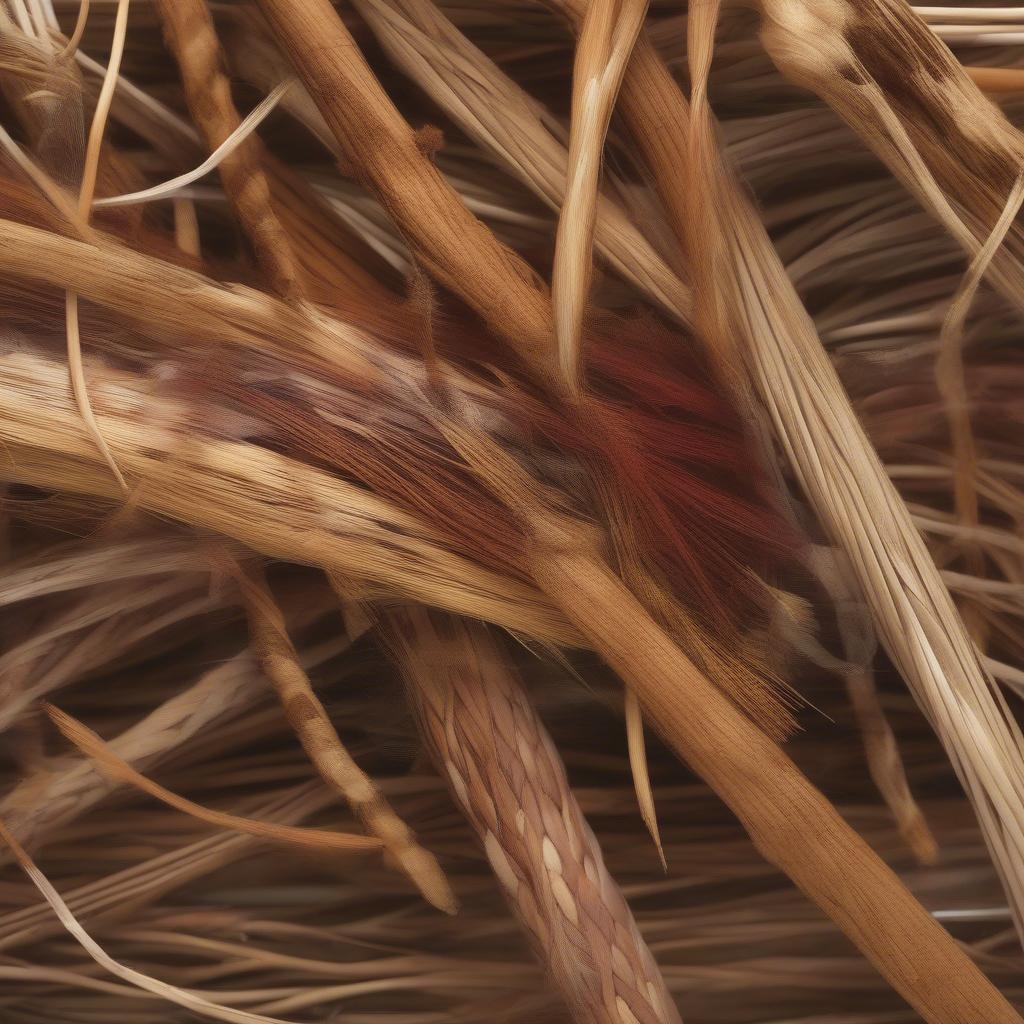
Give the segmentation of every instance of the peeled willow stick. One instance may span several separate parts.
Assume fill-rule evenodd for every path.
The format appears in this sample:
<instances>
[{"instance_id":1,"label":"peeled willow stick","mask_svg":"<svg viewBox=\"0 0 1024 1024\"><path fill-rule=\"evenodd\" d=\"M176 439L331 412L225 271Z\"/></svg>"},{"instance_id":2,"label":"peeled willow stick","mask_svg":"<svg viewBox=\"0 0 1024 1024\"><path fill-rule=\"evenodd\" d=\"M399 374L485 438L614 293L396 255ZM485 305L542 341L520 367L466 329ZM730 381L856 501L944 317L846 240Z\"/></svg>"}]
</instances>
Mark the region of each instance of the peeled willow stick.
<instances>
[{"instance_id":1,"label":"peeled willow stick","mask_svg":"<svg viewBox=\"0 0 1024 1024\"><path fill-rule=\"evenodd\" d=\"M524 689L485 628L420 608L388 615L385 632L409 685L409 694L437 768L475 830L506 897L574 1018L582 1024L679 1024L679 1014L619 887L607 872L599 846L572 794L561 759Z\"/></svg>"},{"instance_id":2,"label":"peeled willow stick","mask_svg":"<svg viewBox=\"0 0 1024 1024\"><path fill-rule=\"evenodd\" d=\"M498 241L470 211L424 153L421 140L401 116L374 75L329 0L261 0L259 5L280 44L284 47L350 163L366 175L368 185L401 228L418 262L430 275L464 299L548 384L554 351L554 334L548 292L528 265Z\"/></svg>"},{"instance_id":3,"label":"peeled willow stick","mask_svg":"<svg viewBox=\"0 0 1024 1024\"><path fill-rule=\"evenodd\" d=\"M585 308L589 299L600 174L605 138L626 62L646 14L647 0L593 0L583 22L574 62L568 175L557 228L552 276L552 298L559 369L564 387L572 394L579 394L583 385L583 339Z\"/></svg>"},{"instance_id":4,"label":"peeled willow stick","mask_svg":"<svg viewBox=\"0 0 1024 1024\"><path fill-rule=\"evenodd\" d=\"M739 818L762 855L784 872L836 922L890 983L927 1021L942 1024L1021 1023L1021 1018L941 926L922 907L894 874L800 771L780 747L730 703L690 661L592 547L584 527L550 511L522 469L498 446L452 422L444 433L496 494L520 513L534 540L528 559L534 579L638 697L650 720L677 754L699 774Z\"/></svg>"},{"instance_id":5,"label":"peeled willow stick","mask_svg":"<svg viewBox=\"0 0 1024 1024\"><path fill-rule=\"evenodd\" d=\"M768 412L778 443L822 524L853 567L883 643L938 734L972 802L1018 920L1024 907L1024 764L1019 733L983 665L914 523L862 428L806 312L773 247L759 216L717 151L710 122L692 128L688 103L647 39L636 42L618 104L651 170L673 227L699 258L692 265L705 268L703 339L737 401L757 421L762 415L752 390ZM556 6L580 25L587 0L556 0Z\"/></svg>"},{"instance_id":6,"label":"peeled willow stick","mask_svg":"<svg viewBox=\"0 0 1024 1024\"><path fill-rule=\"evenodd\" d=\"M236 576L247 610L253 647L264 671L273 684L294 730L311 760L326 783L342 795L370 833L383 843L387 851L429 903L449 913L456 913L457 902L434 856L420 845L411 829L399 818L380 791L349 754L315 692L288 634L285 621L258 568L244 573L239 569Z\"/></svg>"},{"instance_id":7,"label":"peeled willow stick","mask_svg":"<svg viewBox=\"0 0 1024 1024\"><path fill-rule=\"evenodd\" d=\"M972 257L995 226L1024 162L1024 137L983 93L946 46L904 0L757 0L763 17L761 40L782 74L821 96L939 220ZM992 279L1012 304L1024 307L1024 226L1018 223L1010 227L1004 247L993 260Z\"/></svg>"},{"instance_id":8,"label":"peeled willow stick","mask_svg":"<svg viewBox=\"0 0 1024 1024\"><path fill-rule=\"evenodd\" d=\"M232 99L230 84L224 69L221 50L213 20L205 0L158 0L157 7L167 43L178 62L189 112L212 152L240 126L241 121ZM301 296L301 288L291 244L272 207L270 189L262 166L260 141L251 134L218 167L224 189L274 291L291 301Z\"/></svg>"}]
</instances>

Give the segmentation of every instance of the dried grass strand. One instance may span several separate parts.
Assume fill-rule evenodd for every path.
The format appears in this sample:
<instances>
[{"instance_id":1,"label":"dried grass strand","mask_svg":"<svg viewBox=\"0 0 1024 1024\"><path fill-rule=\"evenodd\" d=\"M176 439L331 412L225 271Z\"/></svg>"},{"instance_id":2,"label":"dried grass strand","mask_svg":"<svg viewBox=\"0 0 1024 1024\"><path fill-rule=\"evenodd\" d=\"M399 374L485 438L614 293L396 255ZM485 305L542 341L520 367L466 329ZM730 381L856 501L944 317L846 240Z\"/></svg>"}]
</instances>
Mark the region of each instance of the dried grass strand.
<instances>
[{"instance_id":1,"label":"dried grass strand","mask_svg":"<svg viewBox=\"0 0 1024 1024\"><path fill-rule=\"evenodd\" d=\"M232 132L203 162L193 169L162 183L137 192L101 198L93 202L93 208L106 208L137 204L170 197L207 175L235 152L277 106L292 85L292 81L286 81L275 87L239 124Z\"/></svg>"},{"instance_id":2,"label":"dried grass strand","mask_svg":"<svg viewBox=\"0 0 1024 1024\"><path fill-rule=\"evenodd\" d=\"M124 965L110 957L103 948L96 943L81 925L71 910L4 823L0 820L0 837L9 847L25 872L65 928L97 963L110 973L134 986L205 1017L234 1024L289 1024L284 1021L243 1010L217 1005L197 994L160 981Z\"/></svg>"},{"instance_id":3,"label":"dried grass strand","mask_svg":"<svg viewBox=\"0 0 1024 1024\"><path fill-rule=\"evenodd\" d=\"M591 0L581 29L574 60L571 121L567 180L556 235L552 281L552 302L558 359L563 385L569 394L578 395L583 387L583 342L584 318L592 274L592 258L603 148L614 105L629 54L642 25L647 8L647 0Z\"/></svg>"},{"instance_id":4,"label":"dried grass strand","mask_svg":"<svg viewBox=\"0 0 1024 1024\"><path fill-rule=\"evenodd\" d=\"M79 0L79 6L75 24L72 32L63 48L57 55L57 61L63 61L71 58L76 54L86 29L91 5L89 0Z\"/></svg>"},{"instance_id":5,"label":"dried grass strand","mask_svg":"<svg viewBox=\"0 0 1024 1024\"><path fill-rule=\"evenodd\" d=\"M952 441L955 510L962 525L971 530L979 525L979 506L976 482L978 470L976 445L971 424L970 404L964 374L963 348L965 323L978 288L1005 238L1024 201L1024 172L1021 173L1010 193L1005 207L990 236L973 260L958 288L943 321L935 369L937 386L945 405ZM972 568L975 572L980 568L975 557Z\"/></svg>"},{"instance_id":6,"label":"dried grass strand","mask_svg":"<svg viewBox=\"0 0 1024 1024\"><path fill-rule=\"evenodd\" d=\"M642 708L636 694L627 687L624 692L624 712L629 762L638 804L642 818L657 851L663 870L667 872L668 868L660 833L648 767Z\"/></svg>"},{"instance_id":7,"label":"dried grass strand","mask_svg":"<svg viewBox=\"0 0 1024 1024\"><path fill-rule=\"evenodd\" d=\"M366 853L380 850L383 845L379 839L355 834L277 824L242 817L202 806L170 791L142 775L121 758L97 734L65 712L49 703L43 706L50 719L64 737L80 751L93 759L117 781L129 784L173 808L208 824L253 836L263 840L323 852Z\"/></svg>"},{"instance_id":8,"label":"dried grass strand","mask_svg":"<svg viewBox=\"0 0 1024 1024\"><path fill-rule=\"evenodd\" d=\"M972 259L998 219L1024 159L1024 138L985 96L942 41L937 38L909 6L897 0L871 0L862 4L843 0L762 0L762 42L781 73L821 96L878 155L917 198L936 215ZM993 262L991 279L1018 310L1024 302L1024 229L1015 224Z\"/></svg>"},{"instance_id":9,"label":"dried grass strand","mask_svg":"<svg viewBox=\"0 0 1024 1024\"><path fill-rule=\"evenodd\" d=\"M118 0L111 50L88 136L85 161L78 199L78 213L83 220L88 221L95 191L101 150L106 124L124 50L127 32L127 23L130 0ZM90 434L124 495L129 495L128 485L99 426L93 410L83 366L79 323L78 294L68 290L65 297L68 365L72 388L79 411Z\"/></svg>"}]
</instances>

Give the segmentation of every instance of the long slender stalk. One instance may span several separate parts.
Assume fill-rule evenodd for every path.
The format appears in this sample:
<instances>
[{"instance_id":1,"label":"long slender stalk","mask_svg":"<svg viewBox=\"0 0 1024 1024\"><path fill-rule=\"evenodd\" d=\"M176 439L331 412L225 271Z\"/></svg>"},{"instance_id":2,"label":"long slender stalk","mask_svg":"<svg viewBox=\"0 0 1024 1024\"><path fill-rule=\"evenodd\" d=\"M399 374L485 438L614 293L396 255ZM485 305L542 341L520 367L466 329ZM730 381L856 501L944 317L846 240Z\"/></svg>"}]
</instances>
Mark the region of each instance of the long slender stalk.
<instances>
[{"instance_id":1,"label":"long slender stalk","mask_svg":"<svg viewBox=\"0 0 1024 1024\"><path fill-rule=\"evenodd\" d=\"M284 619L259 569L244 573L238 569L237 577L247 611L252 644L262 667L275 689L295 732L322 779L345 799L369 832L380 841L428 902L448 913L456 913L457 902L435 857L419 844L414 833L398 816L367 774L361 769L342 742L302 666L288 633Z\"/></svg>"},{"instance_id":2,"label":"long slender stalk","mask_svg":"<svg viewBox=\"0 0 1024 1024\"><path fill-rule=\"evenodd\" d=\"M329 0L260 0L260 7L335 136L345 156L365 174L378 199L400 225L418 261L430 275L460 296L550 385L554 342L553 322L547 290L526 263L504 246L473 216L426 155L416 134L401 116L377 80Z\"/></svg>"},{"instance_id":3,"label":"long slender stalk","mask_svg":"<svg viewBox=\"0 0 1024 1024\"><path fill-rule=\"evenodd\" d=\"M352 853L378 852L383 845L379 839L358 834L280 825L208 808L186 799L145 777L121 758L96 734L70 715L52 705L45 705L46 712L65 738L94 760L117 781L131 785L177 810L214 826L254 836L265 841L285 843L312 850Z\"/></svg>"},{"instance_id":4,"label":"long slender stalk","mask_svg":"<svg viewBox=\"0 0 1024 1024\"><path fill-rule=\"evenodd\" d=\"M764 857L782 870L831 917L897 991L929 1021L938 1024L981 1024L996 1021L1020 1024L1021 1018L949 936L773 740L736 709L682 652L591 546L581 525L552 513L519 466L500 448L452 422L445 433L493 491L518 511L531 530L534 542L529 558L533 578L637 696L663 738L712 788L737 815Z\"/></svg>"},{"instance_id":5,"label":"long slender stalk","mask_svg":"<svg viewBox=\"0 0 1024 1024\"><path fill-rule=\"evenodd\" d=\"M313 565L368 584L376 594L396 596L487 620L545 643L574 645L580 636L533 586L480 567L450 551L432 527L369 492L325 472L256 445L191 438L186 446L173 434L154 429L155 424L172 422L181 410L156 400L145 382L127 376L108 383L96 377L105 401L104 427L124 450L125 464L138 475L135 499L141 508L235 538L268 556ZM14 356L0 361L0 385L10 398L0 405L0 434L11 458L0 462L0 477L55 489L111 497L114 489L82 427L65 377L54 361ZM147 410L144 422L137 418L140 409Z\"/></svg>"},{"instance_id":6,"label":"long slender stalk","mask_svg":"<svg viewBox=\"0 0 1024 1024\"><path fill-rule=\"evenodd\" d=\"M553 122L550 114L501 68L467 38L431 0L353 0L362 18L367 21L389 58L430 96L461 129L488 151L547 204L557 210L563 206L570 157L559 125ZM689 291L639 228L632 223L612 190L605 188L598 197L594 241L599 256L676 321L688 324L692 305Z\"/></svg>"},{"instance_id":7,"label":"long slender stalk","mask_svg":"<svg viewBox=\"0 0 1024 1024\"><path fill-rule=\"evenodd\" d=\"M589 9L580 34L574 65L571 125L567 181L557 229L552 277L552 299L559 368L564 386L570 394L579 394L583 383L583 342L584 320L592 273L592 259L603 148L616 97L628 57L646 13L646 0L594 0Z\"/></svg>"},{"instance_id":8,"label":"long slender stalk","mask_svg":"<svg viewBox=\"0 0 1024 1024\"><path fill-rule=\"evenodd\" d=\"M973 963L779 747L733 708L661 631L638 602L607 569L586 552L540 548L534 564L534 576L543 589L560 600L563 610L635 692L664 739L715 791L739 818L764 857L782 870L836 922L880 972L927 1021L939 1024L1019 1024L1021 1018Z\"/></svg>"},{"instance_id":9,"label":"long slender stalk","mask_svg":"<svg viewBox=\"0 0 1024 1024\"><path fill-rule=\"evenodd\" d=\"M98 175L100 155L107 119L125 45L130 0L119 0L109 60L92 120L87 144L83 174L78 197L78 214L88 224ZM94 441L123 493L128 494L128 486L104 436L99 427L91 403L83 367L79 320L78 295L70 289L66 294L66 327L69 374L79 411Z\"/></svg>"},{"instance_id":10,"label":"long slender stalk","mask_svg":"<svg viewBox=\"0 0 1024 1024\"><path fill-rule=\"evenodd\" d=\"M704 267L703 328L699 333L737 400L757 422L766 408L778 443L823 526L849 559L884 645L940 737L974 805L1013 908L1024 909L1024 765L1020 735L977 653L914 523L870 443L753 206L718 154L706 108L703 123L692 126L688 103L647 39L639 38L620 93L621 110L653 175L673 228L692 249L696 268ZM555 6L581 25L587 0L556 0Z\"/></svg>"}]
</instances>

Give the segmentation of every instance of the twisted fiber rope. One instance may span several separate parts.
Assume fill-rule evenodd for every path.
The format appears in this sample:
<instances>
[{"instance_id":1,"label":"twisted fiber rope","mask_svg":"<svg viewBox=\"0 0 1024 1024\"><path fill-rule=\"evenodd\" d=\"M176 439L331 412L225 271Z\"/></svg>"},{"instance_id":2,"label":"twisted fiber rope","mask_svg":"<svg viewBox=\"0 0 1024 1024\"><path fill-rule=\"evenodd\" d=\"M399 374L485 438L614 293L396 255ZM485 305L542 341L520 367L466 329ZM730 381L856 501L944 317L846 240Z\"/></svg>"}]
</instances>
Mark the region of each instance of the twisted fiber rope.
<instances>
[{"instance_id":1,"label":"twisted fiber rope","mask_svg":"<svg viewBox=\"0 0 1024 1024\"><path fill-rule=\"evenodd\" d=\"M420 609L390 615L389 630L432 756L481 841L508 900L577 1021L592 1024L681 1024L678 1013L622 894L604 866L600 848L571 791L561 759L521 684L502 663L502 656L484 627Z\"/></svg>"},{"instance_id":2,"label":"twisted fiber rope","mask_svg":"<svg viewBox=\"0 0 1024 1024\"><path fill-rule=\"evenodd\" d=\"M211 152L223 143L240 125L213 20L205 0L158 0L157 4L166 42L178 62L186 101L191 115ZM236 150L220 162L219 170L225 191L251 243L262 268L275 292L286 299L297 300L301 294L298 270L290 242L272 206L269 184L262 167L262 144L251 134Z\"/></svg>"}]
</instances>

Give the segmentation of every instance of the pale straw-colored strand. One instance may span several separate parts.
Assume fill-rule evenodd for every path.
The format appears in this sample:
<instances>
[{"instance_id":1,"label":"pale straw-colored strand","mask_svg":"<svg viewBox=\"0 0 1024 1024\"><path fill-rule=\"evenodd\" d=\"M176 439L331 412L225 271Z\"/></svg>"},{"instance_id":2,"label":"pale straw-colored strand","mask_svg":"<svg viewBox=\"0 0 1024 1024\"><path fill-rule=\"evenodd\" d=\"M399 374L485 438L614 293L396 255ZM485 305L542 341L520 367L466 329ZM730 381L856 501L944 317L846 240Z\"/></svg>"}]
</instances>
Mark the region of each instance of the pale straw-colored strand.
<instances>
[{"instance_id":1,"label":"pale straw-colored strand","mask_svg":"<svg viewBox=\"0 0 1024 1024\"><path fill-rule=\"evenodd\" d=\"M557 229L552 277L552 300L559 369L567 392L578 396L583 386L583 342L584 320L592 273L592 259L603 148L616 97L631 49L641 28L647 8L647 0L591 0L576 49L573 77L572 109L567 183Z\"/></svg>"},{"instance_id":2,"label":"pale straw-colored strand","mask_svg":"<svg viewBox=\"0 0 1024 1024\"><path fill-rule=\"evenodd\" d=\"M723 168L714 180L698 179L704 206L722 238L713 274L708 278L721 293L718 315L727 316L763 403L768 407L783 447L825 527L850 557L887 649L935 727L974 804L1015 910L1024 907L1024 762L1020 732L1007 713L996 686L980 664L975 648L920 536L856 418L810 321L769 244L758 216L731 186L727 166L705 161L702 172ZM703 148L714 146L708 107L694 98L691 167ZM698 34L691 10L690 29L691 71L708 70L712 34L706 23Z\"/></svg>"},{"instance_id":3,"label":"pale straw-colored strand","mask_svg":"<svg viewBox=\"0 0 1024 1024\"><path fill-rule=\"evenodd\" d=\"M79 0L79 8L74 28L65 45L56 58L61 61L72 58L77 51L85 32L90 11L90 0Z\"/></svg>"},{"instance_id":4,"label":"pale straw-colored strand","mask_svg":"<svg viewBox=\"0 0 1024 1024\"><path fill-rule=\"evenodd\" d=\"M0 839L8 845L23 869L65 928L97 963L110 973L136 987L158 996L201 1016L234 1024L288 1024L283 1021L247 1011L214 1004L193 991L180 988L158 980L126 966L115 960L88 934L65 902L4 823L0 820Z\"/></svg>"},{"instance_id":5,"label":"pale straw-colored strand","mask_svg":"<svg viewBox=\"0 0 1024 1024\"><path fill-rule=\"evenodd\" d=\"M93 202L93 209L132 205L171 197L214 170L248 138L277 106L293 83L291 79L275 87L246 117L238 126L203 162L193 169L162 183L140 191L116 196L104 197Z\"/></svg>"},{"instance_id":6,"label":"pale straw-colored strand","mask_svg":"<svg viewBox=\"0 0 1024 1024\"><path fill-rule=\"evenodd\" d=\"M90 129L87 145L85 164L79 194L78 211L87 223L95 191L102 141L125 44L130 0L118 0L118 4L110 55ZM83 367L79 320L78 294L69 290L66 294L67 355L72 388L78 408L90 434L115 478L123 494L128 495L128 486L100 429L92 408Z\"/></svg>"},{"instance_id":7,"label":"pale straw-colored strand","mask_svg":"<svg viewBox=\"0 0 1024 1024\"><path fill-rule=\"evenodd\" d=\"M626 687L624 691L624 710L628 755L634 787L641 816L657 851L663 870L667 871L667 863L658 825L657 814L648 770L643 714L639 700L631 688Z\"/></svg>"},{"instance_id":8,"label":"pale straw-colored strand","mask_svg":"<svg viewBox=\"0 0 1024 1024\"><path fill-rule=\"evenodd\" d=\"M221 153L216 163L224 190L270 287L279 295L293 302L300 301L303 293L297 260L290 241L272 205L269 183L263 167L261 142L249 129L240 132L243 123L233 101L230 82L225 71L222 50L211 12L205 0L156 0L155 5L166 41L178 64L188 109L209 150L217 152L226 141L234 139L233 146ZM261 113L268 113L280 98L279 93L265 111L260 104Z\"/></svg>"},{"instance_id":9,"label":"pale straw-colored strand","mask_svg":"<svg viewBox=\"0 0 1024 1024\"><path fill-rule=\"evenodd\" d=\"M970 75L906 4L896 0L758 0L763 16L761 39L770 57L784 75L821 96L935 216L973 259L996 222L1024 158L1024 138L971 79ZM1011 224L1005 242L992 260L991 280L1014 306L1024 309L1024 228Z\"/></svg>"},{"instance_id":10,"label":"pale straw-colored strand","mask_svg":"<svg viewBox=\"0 0 1024 1024\"><path fill-rule=\"evenodd\" d=\"M952 440L955 508L960 522L969 529L978 526L977 453L971 423L969 401L964 376L963 346L965 322L978 289L1024 200L1024 171L1012 189L1003 212L984 245L972 261L945 316L939 338L939 351L936 363L936 382L945 404Z\"/></svg>"}]
</instances>

